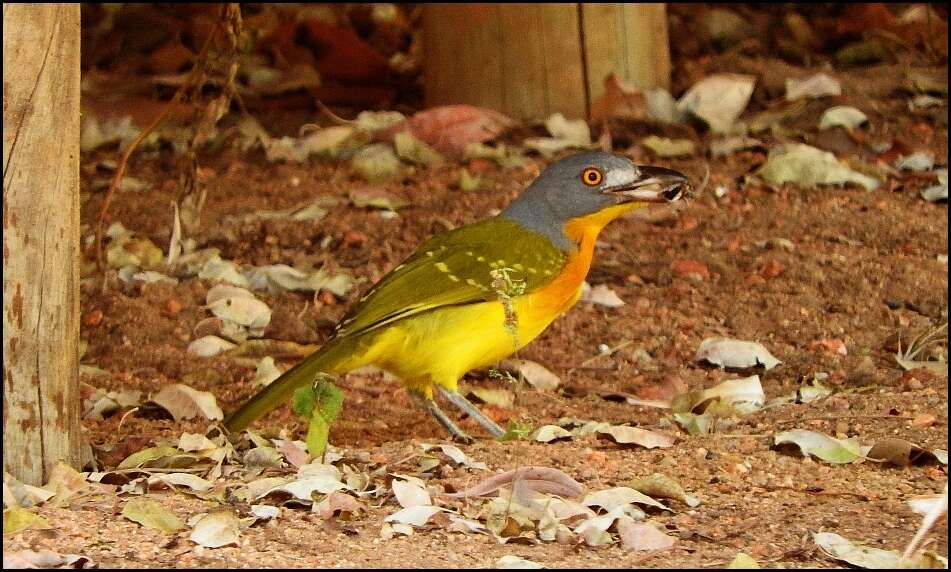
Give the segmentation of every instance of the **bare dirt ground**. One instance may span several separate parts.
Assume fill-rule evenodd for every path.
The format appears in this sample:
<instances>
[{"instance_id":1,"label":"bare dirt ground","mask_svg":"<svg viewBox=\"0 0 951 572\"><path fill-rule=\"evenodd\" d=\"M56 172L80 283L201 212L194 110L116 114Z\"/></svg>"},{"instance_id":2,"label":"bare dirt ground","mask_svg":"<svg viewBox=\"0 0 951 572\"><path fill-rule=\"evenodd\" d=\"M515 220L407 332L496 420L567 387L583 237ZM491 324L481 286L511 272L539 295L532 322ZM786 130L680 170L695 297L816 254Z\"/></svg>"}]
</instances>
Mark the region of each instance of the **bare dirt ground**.
<instances>
[{"instance_id":1,"label":"bare dirt ground","mask_svg":"<svg viewBox=\"0 0 951 572\"><path fill-rule=\"evenodd\" d=\"M459 447L494 473L530 464L559 468L593 492L657 472L668 474L702 502L694 508L669 500L672 511L649 514L678 542L665 552L634 552L616 545L501 543L493 536L455 533L436 525L387 540L381 539L382 518L400 508L389 495L370 501L366 512L349 521L322 518L304 508L284 507L281 517L243 530L239 545L207 550L190 543L187 531L167 536L121 517L125 496L78 498L63 506L45 505L35 510L53 526L4 536L4 550L45 548L88 556L102 567L437 567L484 567L511 553L550 567L724 567L741 550L769 566L826 567L838 564L818 551L811 534L823 530L880 548L902 551L921 521L905 502L915 496L939 493L947 480L947 466L930 464L895 467L869 461L836 466L772 447L774 433L800 427L869 444L894 436L928 449L947 449L948 379L921 369L905 372L894 360L896 344L947 321L948 245L947 203L926 203L918 191L931 183L911 172L893 176L881 189L770 187L744 179L765 158L762 150L742 151L725 158L659 159L640 147L618 146L639 161L678 169L700 182L709 166L709 187L682 212L617 220L603 232L588 282L610 286L627 304L615 309L580 303L519 354L546 366L563 379L560 389L548 393L522 387L513 407L485 406L498 421L522 420L536 427L567 417L630 424L678 435L677 444L664 449L623 448L591 436L551 444L482 440ZM199 156L209 193L197 239L199 247L218 247L222 258L245 264L306 264L349 273L360 282L344 299L291 292L258 295L274 310L265 338L321 343L350 304L429 235L488 216L508 204L547 162L535 156L525 168L486 167L482 189L470 193L455 188L460 162L417 171L404 182L381 185L411 203L394 218L346 203L348 189L364 185L346 162L316 161L302 165L270 163L260 149L246 153L229 148ZM104 293L96 280L84 281L82 338L89 344L83 360L109 373L82 379L97 388L154 391L176 381L213 394L226 412L253 394L254 365L223 356L200 358L186 353L212 281L194 278L175 284L121 283L114 272ZM718 335L761 342L784 363L760 374L767 398L789 393L817 372L826 372L833 395L815 402L759 410L710 436L690 436L671 422L668 411L626 404L613 393L666 397L670 387L703 388L743 375L700 366L693 358L702 339ZM363 469L415 474L419 444L443 441L442 428L414 405L397 382L354 373L338 381L347 398L329 440ZM811 102L798 122L812 127L824 108L844 103L869 110L872 136L900 139L909 149L933 152L939 165L947 165L947 107L925 116L911 114L898 87L910 61L839 72L844 95ZM134 155L128 174L150 184L149 191L117 193L109 217L161 245L168 245L174 188L169 150ZM113 468L129 454L185 431L205 432L207 420L181 421L133 412L84 423L102 471ZM321 195L344 198L316 223L281 220L236 222L228 217L266 209L288 208ZM444 463L425 476L430 487L460 490L484 478L486 472ZM216 501L167 491L148 493L184 520L217 506ZM286 406L256 423L262 434L301 437L305 425ZM857 152L852 138L810 130L808 143L840 153ZM82 220L91 234L104 195L84 182ZM750 66L771 67L767 59L708 58L707 72ZM467 386L505 388L507 383L477 372L463 381ZM676 271L687 260L708 270L700 280ZM294 132L301 122L285 117L259 120ZM112 149L84 155L84 166L116 156ZM616 345L630 343L610 356L597 357L599 344ZM947 555L947 537L940 525L934 551ZM828 348L830 339L843 342L846 355ZM483 435L470 419L462 419L464 429ZM719 199L710 191L719 185L728 191ZM292 474L288 466L264 474ZM248 504L231 504L244 517Z\"/></svg>"}]
</instances>

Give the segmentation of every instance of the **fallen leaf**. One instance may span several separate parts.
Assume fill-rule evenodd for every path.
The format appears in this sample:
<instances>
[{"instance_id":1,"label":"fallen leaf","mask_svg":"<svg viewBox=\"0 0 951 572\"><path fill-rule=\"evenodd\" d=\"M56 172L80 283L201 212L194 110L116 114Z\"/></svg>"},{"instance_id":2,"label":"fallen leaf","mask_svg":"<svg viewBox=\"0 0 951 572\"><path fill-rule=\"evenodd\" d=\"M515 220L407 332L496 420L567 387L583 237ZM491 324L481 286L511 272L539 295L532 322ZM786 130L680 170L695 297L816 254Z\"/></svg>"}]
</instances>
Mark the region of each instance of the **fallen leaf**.
<instances>
[{"instance_id":1,"label":"fallen leaf","mask_svg":"<svg viewBox=\"0 0 951 572\"><path fill-rule=\"evenodd\" d=\"M184 487L192 491L201 492L211 489L213 485L210 481L196 475L188 473L162 473L160 474L154 474L149 477L147 482L151 486L161 483L171 487Z\"/></svg>"},{"instance_id":2,"label":"fallen leaf","mask_svg":"<svg viewBox=\"0 0 951 572\"><path fill-rule=\"evenodd\" d=\"M761 568L758 562L751 556L743 552L739 552L730 563L727 567L729 569L757 569Z\"/></svg>"},{"instance_id":3,"label":"fallen leaf","mask_svg":"<svg viewBox=\"0 0 951 572\"><path fill-rule=\"evenodd\" d=\"M785 100L790 101L806 98L816 99L829 96L836 96L841 95L842 91L841 85L839 81L824 73L818 73L804 79L787 78L785 83L786 91Z\"/></svg>"},{"instance_id":4,"label":"fallen leaf","mask_svg":"<svg viewBox=\"0 0 951 572\"><path fill-rule=\"evenodd\" d=\"M49 550L22 550L18 551L3 552L3 569L18 569L41 568L46 569L57 568L76 569L97 568L97 564L86 556L74 554L62 554Z\"/></svg>"},{"instance_id":5,"label":"fallen leaf","mask_svg":"<svg viewBox=\"0 0 951 572\"><path fill-rule=\"evenodd\" d=\"M280 507L268 505L251 505L250 510L251 514L260 520L270 520L278 517L280 513Z\"/></svg>"},{"instance_id":6,"label":"fallen leaf","mask_svg":"<svg viewBox=\"0 0 951 572\"><path fill-rule=\"evenodd\" d=\"M714 133L725 133L729 132L746 107L754 88L756 80L754 76L735 74L715 74L705 78L691 87L680 99L677 104L677 109L682 112L689 113L706 122Z\"/></svg>"},{"instance_id":7,"label":"fallen leaf","mask_svg":"<svg viewBox=\"0 0 951 572\"><path fill-rule=\"evenodd\" d=\"M429 451L434 448L438 448L452 460L456 464L470 468L487 470L485 462L473 461L460 449L454 445L446 444L422 444L421 446L424 451Z\"/></svg>"},{"instance_id":8,"label":"fallen leaf","mask_svg":"<svg viewBox=\"0 0 951 572\"><path fill-rule=\"evenodd\" d=\"M205 515L195 524L189 538L194 543L207 548L216 548L232 544L237 544L240 536L240 519L230 510L219 510Z\"/></svg>"},{"instance_id":9,"label":"fallen leaf","mask_svg":"<svg viewBox=\"0 0 951 572\"><path fill-rule=\"evenodd\" d=\"M862 568L889 569L899 568L900 556L896 551L892 551L873 548L857 544L835 533L821 532L812 534L814 541L824 553L834 559L843 561Z\"/></svg>"},{"instance_id":10,"label":"fallen leaf","mask_svg":"<svg viewBox=\"0 0 951 572\"><path fill-rule=\"evenodd\" d=\"M121 470L135 468L139 468L157 461L175 457L180 455L181 451L175 447L167 446L159 446L144 449L131 454L120 463L117 468Z\"/></svg>"},{"instance_id":11,"label":"fallen leaf","mask_svg":"<svg viewBox=\"0 0 951 572\"><path fill-rule=\"evenodd\" d=\"M591 546L599 546L613 544L614 540L608 531L617 522L623 520L631 520L628 512L640 510L634 508L629 505L619 506L603 515L593 516L582 521L574 528L573 532L581 536L584 540L586 545ZM643 518L643 513L638 514L638 518Z\"/></svg>"},{"instance_id":12,"label":"fallen leaf","mask_svg":"<svg viewBox=\"0 0 951 572\"><path fill-rule=\"evenodd\" d=\"M257 299L251 292L238 287L227 285L218 285L211 289L207 297L206 306L216 317L231 321L254 330L263 330L270 323L271 311L267 304ZM227 292L219 290L214 297L212 293L220 288L228 288Z\"/></svg>"},{"instance_id":13,"label":"fallen leaf","mask_svg":"<svg viewBox=\"0 0 951 572\"><path fill-rule=\"evenodd\" d=\"M236 344L214 335L206 335L191 342L187 349L188 353L202 357L211 357L230 350L236 347Z\"/></svg>"},{"instance_id":14,"label":"fallen leaf","mask_svg":"<svg viewBox=\"0 0 951 572\"><path fill-rule=\"evenodd\" d=\"M731 155L739 151L749 149L760 148L764 147L763 141L746 135L737 135L733 136L724 137L712 140L709 145L711 157L716 158Z\"/></svg>"},{"instance_id":15,"label":"fallen leaf","mask_svg":"<svg viewBox=\"0 0 951 572\"><path fill-rule=\"evenodd\" d=\"M901 170L905 170L915 172L929 171L933 169L935 161L933 153L919 151L907 156L900 156L895 162L895 167Z\"/></svg>"},{"instance_id":16,"label":"fallen leaf","mask_svg":"<svg viewBox=\"0 0 951 572\"><path fill-rule=\"evenodd\" d=\"M860 446L853 440L839 440L817 432L801 429L796 429L779 433L774 436L774 444L779 445L791 443L799 447L804 455L811 455L828 462L838 464L850 463L863 456Z\"/></svg>"},{"instance_id":17,"label":"fallen leaf","mask_svg":"<svg viewBox=\"0 0 951 572\"><path fill-rule=\"evenodd\" d=\"M539 428L532 437L535 441L543 443L550 443L560 441L569 440L573 438L573 436L570 432L563 428L555 425L546 425Z\"/></svg>"},{"instance_id":18,"label":"fallen leaf","mask_svg":"<svg viewBox=\"0 0 951 572\"><path fill-rule=\"evenodd\" d=\"M640 140L640 144L647 148L659 157L666 158L692 156L696 153L696 145L691 139L672 139L652 135Z\"/></svg>"},{"instance_id":19,"label":"fallen leaf","mask_svg":"<svg viewBox=\"0 0 951 572\"><path fill-rule=\"evenodd\" d=\"M581 503L586 506L598 506L609 512L617 508L632 504L640 504L670 511L668 507L652 498L630 487L615 487L591 493L585 496Z\"/></svg>"},{"instance_id":20,"label":"fallen leaf","mask_svg":"<svg viewBox=\"0 0 951 572\"><path fill-rule=\"evenodd\" d=\"M426 488L410 481L395 479L391 484L392 490L399 504L404 508L419 506L432 505L432 501Z\"/></svg>"},{"instance_id":21,"label":"fallen leaf","mask_svg":"<svg viewBox=\"0 0 951 572\"><path fill-rule=\"evenodd\" d=\"M3 514L3 534L13 534L30 528L37 529L46 529L50 528L49 522L44 518L36 514L30 510L14 504L12 507L4 509Z\"/></svg>"},{"instance_id":22,"label":"fallen leaf","mask_svg":"<svg viewBox=\"0 0 951 572\"><path fill-rule=\"evenodd\" d=\"M769 184L778 185L789 183L805 188L814 188L819 185L843 185L847 183L855 183L871 190L877 189L881 184L879 180L856 171L839 161L834 154L804 144L792 143L777 146L771 149L766 162L754 173Z\"/></svg>"},{"instance_id":23,"label":"fallen leaf","mask_svg":"<svg viewBox=\"0 0 951 572\"><path fill-rule=\"evenodd\" d=\"M676 396L672 402L671 409L676 413L707 413L714 409L717 403L726 408L729 415L747 415L762 408L765 402L765 396L758 374L750 377L725 381L713 387L704 390L692 391Z\"/></svg>"},{"instance_id":24,"label":"fallen leaf","mask_svg":"<svg viewBox=\"0 0 951 572\"><path fill-rule=\"evenodd\" d=\"M537 137L526 138L522 144L527 148L534 149L547 158L562 150L572 148L586 148L591 146L590 128L584 120L568 120L560 113L554 113L545 122L546 129L553 136L549 138Z\"/></svg>"},{"instance_id":25,"label":"fallen leaf","mask_svg":"<svg viewBox=\"0 0 951 572\"><path fill-rule=\"evenodd\" d=\"M533 388L544 391L556 389L561 383L561 379L555 374L537 362L525 359L508 359L502 361L499 367L505 370L514 372L522 376Z\"/></svg>"},{"instance_id":26,"label":"fallen leaf","mask_svg":"<svg viewBox=\"0 0 951 572\"><path fill-rule=\"evenodd\" d=\"M273 356L266 356L259 361L257 365L255 374L251 381L251 385L256 386L266 386L281 376L282 371L276 367Z\"/></svg>"},{"instance_id":27,"label":"fallen leaf","mask_svg":"<svg viewBox=\"0 0 951 572\"><path fill-rule=\"evenodd\" d=\"M417 138L442 153L453 155L462 155L471 143L483 143L496 138L504 131L516 124L513 120L496 111L469 105L448 105L430 108L416 113L406 123L406 127Z\"/></svg>"},{"instance_id":28,"label":"fallen leaf","mask_svg":"<svg viewBox=\"0 0 951 572\"><path fill-rule=\"evenodd\" d=\"M653 473L647 477L638 478L629 482L627 486L653 498L668 498L680 501L692 508L699 506L700 502L698 498L691 495L687 495L682 486L676 481L666 475L659 473Z\"/></svg>"},{"instance_id":29,"label":"fallen leaf","mask_svg":"<svg viewBox=\"0 0 951 572\"><path fill-rule=\"evenodd\" d=\"M406 508L404 508L397 512L384 517L384 522L393 522L420 527L425 525L435 514L446 510L441 507L430 505L417 505Z\"/></svg>"},{"instance_id":30,"label":"fallen leaf","mask_svg":"<svg viewBox=\"0 0 951 572\"><path fill-rule=\"evenodd\" d=\"M652 524L645 522L636 522L626 519L618 520L617 527L618 535L625 548L632 551L663 550L670 548L676 543L676 538L667 534Z\"/></svg>"},{"instance_id":31,"label":"fallen leaf","mask_svg":"<svg viewBox=\"0 0 951 572\"><path fill-rule=\"evenodd\" d=\"M819 129L823 130L835 127L843 127L847 129L852 129L868 123L868 117L860 110L851 106L834 106L824 111L819 123Z\"/></svg>"},{"instance_id":32,"label":"fallen leaf","mask_svg":"<svg viewBox=\"0 0 951 572\"><path fill-rule=\"evenodd\" d=\"M698 348L695 359L699 361L704 361L722 368L734 368L741 369L762 366L767 370L771 369L782 362L774 357L762 344L721 337L705 338Z\"/></svg>"},{"instance_id":33,"label":"fallen leaf","mask_svg":"<svg viewBox=\"0 0 951 572\"><path fill-rule=\"evenodd\" d=\"M171 414L176 421L193 418L199 415L210 420L222 420L224 416L221 408L217 405L215 396L209 392L199 391L180 383L165 386L150 400L165 409Z\"/></svg>"},{"instance_id":34,"label":"fallen leaf","mask_svg":"<svg viewBox=\"0 0 951 572\"><path fill-rule=\"evenodd\" d=\"M488 495L518 481L520 486L528 490L553 494L563 497L574 497L581 494L583 486L562 471L548 467L534 466L527 466L494 475L463 491L443 495L450 498L467 498Z\"/></svg>"},{"instance_id":35,"label":"fallen leaf","mask_svg":"<svg viewBox=\"0 0 951 572\"><path fill-rule=\"evenodd\" d=\"M363 187L350 190L349 197L353 205L359 208L369 207L394 211L409 205L409 202L393 194L381 189L368 187Z\"/></svg>"},{"instance_id":36,"label":"fallen leaf","mask_svg":"<svg viewBox=\"0 0 951 572\"><path fill-rule=\"evenodd\" d=\"M155 501L142 498L136 498L128 501L123 508L122 516L145 527L157 530L166 534L173 534L184 528L184 524L180 518Z\"/></svg>"},{"instance_id":37,"label":"fallen leaf","mask_svg":"<svg viewBox=\"0 0 951 572\"><path fill-rule=\"evenodd\" d=\"M362 148L352 156L351 163L353 169L367 181L371 183L379 183L396 179L402 172L403 166L392 147L386 143L375 143Z\"/></svg>"},{"instance_id":38,"label":"fallen leaf","mask_svg":"<svg viewBox=\"0 0 951 572\"><path fill-rule=\"evenodd\" d=\"M666 448L672 446L676 441L676 437L635 427L623 426L609 426L609 427L597 430L596 432L599 439L606 439L620 445L638 445L649 449L658 448Z\"/></svg>"},{"instance_id":39,"label":"fallen leaf","mask_svg":"<svg viewBox=\"0 0 951 572\"><path fill-rule=\"evenodd\" d=\"M184 432L179 439L178 448L185 452L202 451L217 448L216 444L204 435L196 433L192 433Z\"/></svg>"},{"instance_id":40,"label":"fallen leaf","mask_svg":"<svg viewBox=\"0 0 951 572\"><path fill-rule=\"evenodd\" d=\"M541 564L515 555L505 555L496 560L496 566L501 569L542 569L546 567Z\"/></svg>"},{"instance_id":41,"label":"fallen leaf","mask_svg":"<svg viewBox=\"0 0 951 572\"><path fill-rule=\"evenodd\" d=\"M349 519L361 512L365 510L364 505L352 496L339 492L332 492L319 502L313 505L312 512L316 512L325 520L338 516L344 519Z\"/></svg>"},{"instance_id":42,"label":"fallen leaf","mask_svg":"<svg viewBox=\"0 0 951 572\"><path fill-rule=\"evenodd\" d=\"M443 163L444 159L441 154L436 151L428 145L415 137L408 131L398 132L394 137L394 145L397 156L404 160L414 164L429 166L435 166Z\"/></svg>"},{"instance_id":43,"label":"fallen leaf","mask_svg":"<svg viewBox=\"0 0 951 572\"><path fill-rule=\"evenodd\" d=\"M868 459L883 461L889 464L897 466L919 465L937 462L937 457L931 452L903 439L893 438L886 438L877 442L865 455Z\"/></svg>"},{"instance_id":44,"label":"fallen leaf","mask_svg":"<svg viewBox=\"0 0 951 572\"><path fill-rule=\"evenodd\" d=\"M622 307L626 303L611 288L603 284L592 287L586 281L582 283L582 291L580 301L612 308Z\"/></svg>"},{"instance_id":45,"label":"fallen leaf","mask_svg":"<svg viewBox=\"0 0 951 572\"><path fill-rule=\"evenodd\" d=\"M245 274L252 289L259 290L265 289L272 294L288 291L315 292L326 290L337 296L343 297L351 290L354 284L353 279L346 273L333 273L320 269L308 272L283 264L277 264L251 268Z\"/></svg>"}]
</instances>

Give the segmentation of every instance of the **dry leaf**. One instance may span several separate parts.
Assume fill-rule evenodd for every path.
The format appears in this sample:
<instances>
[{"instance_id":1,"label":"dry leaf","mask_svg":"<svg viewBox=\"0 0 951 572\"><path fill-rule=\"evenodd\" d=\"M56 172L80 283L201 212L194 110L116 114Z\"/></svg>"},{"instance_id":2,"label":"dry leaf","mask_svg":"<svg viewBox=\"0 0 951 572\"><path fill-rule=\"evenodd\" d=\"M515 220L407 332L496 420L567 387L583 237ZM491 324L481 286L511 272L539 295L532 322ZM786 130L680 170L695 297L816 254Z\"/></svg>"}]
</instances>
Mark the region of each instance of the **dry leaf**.
<instances>
[{"instance_id":1,"label":"dry leaf","mask_svg":"<svg viewBox=\"0 0 951 572\"><path fill-rule=\"evenodd\" d=\"M432 505L432 501L428 492L424 486L409 481L398 479L394 479L391 484L392 490L399 504L404 508L419 506Z\"/></svg>"},{"instance_id":2,"label":"dry leaf","mask_svg":"<svg viewBox=\"0 0 951 572\"><path fill-rule=\"evenodd\" d=\"M216 548L232 544L237 544L240 534L240 521L236 515L229 510L221 510L204 515L194 526L189 538L194 543L207 548Z\"/></svg>"},{"instance_id":3,"label":"dry leaf","mask_svg":"<svg viewBox=\"0 0 951 572\"><path fill-rule=\"evenodd\" d=\"M586 506L598 506L609 512L621 507L635 503L653 507L665 510L671 510L663 504L644 494L629 487L615 487L591 493L585 496L581 503Z\"/></svg>"},{"instance_id":4,"label":"dry leaf","mask_svg":"<svg viewBox=\"0 0 951 572\"><path fill-rule=\"evenodd\" d=\"M507 129L516 124L513 120L496 111L469 105L446 105L432 108L416 113L407 121L406 126L415 137L442 153L461 156L470 143L483 143L496 138Z\"/></svg>"},{"instance_id":5,"label":"dry leaf","mask_svg":"<svg viewBox=\"0 0 951 572\"><path fill-rule=\"evenodd\" d=\"M417 505L403 509L384 518L384 522L393 522L401 524L405 524L419 527L424 525L436 514L446 510L441 507L430 505Z\"/></svg>"},{"instance_id":6,"label":"dry leaf","mask_svg":"<svg viewBox=\"0 0 951 572\"><path fill-rule=\"evenodd\" d=\"M537 362L525 359L509 359L501 361L499 368L519 374L533 387L540 390L555 390L561 383L561 379L555 374Z\"/></svg>"},{"instance_id":7,"label":"dry leaf","mask_svg":"<svg viewBox=\"0 0 951 572\"><path fill-rule=\"evenodd\" d=\"M767 370L771 369L782 362L774 357L762 344L721 337L704 338L696 352L696 361L706 361L714 365L724 368L746 368L762 366Z\"/></svg>"},{"instance_id":8,"label":"dry leaf","mask_svg":"<svg viewBox=\"0 0 951 572\"><path fill-rule=\"evenodd\" d=\"M539 428L532 437L536 442L548 443L560 441L569 440L573 438L573 436L570 432L563 428L555 425L546 425Z\"/></svg>"},{"instance_id":9,"label":"dry leaf","mask_svg":"<svg viewBox=\"0 0 951 572\"><path fill-rule=\"evenodd\" d=\"M648 522L636 522L626 519L620 519L617 524L618 535L625 548L633 551L664 550L670 548L676 543L676 539Z\"/></svg>"},{"instance_id":10,"label":"dry leaf","mask_svg":"<svg viewBox=\"0 0 951 572\"><path fill-rule=\"evenodd\" d=\"M774 444L779 445L791 443L799 447L804 455L811 455L828 462L839 464L851 463L862 456L862 451L858 444L852 440L839 440L817 432L801 429L790 430L774 435Z\"/></svg>"},{"instance_id":11,"label":"dry leaf","mask_svg":"<svg viewBox=\"0 0 951 572\"><path fill-rule=\"evenodd\" d=\"M461 492L447 494L443 495L450 498L467 498L488 495L518 481L520 486L527 490L553 494L564 497L573 497L579 495L583 492L583 486L562 471L547 467L530 466L512 470L487 478L480 483Z\"/></svg>"},{"instance_id":12,"label":"dry leaf","mask_svg":"<svg viewBox=\"0 0 951 572\"><path fill-rule=\"evenodd\" d=\"M150 400L168 411L176 421L193 418L200 415L209 420L223 420L223 412L216 402L214 395L209 392L199 391L180 383L164 386L155 396Z\"/></svg>"},{"instance_id":13,"label":"dry leaf","mask_svg":"<svg viewBox=\"0 0 951 572\"><path fill-rule=\"evenodd\" d=\"M635 427L623 426L610 426L606 428L598 429L596 432L599 439L606 439L620 445L638 445L649 449L656 448L664 448L672 446L676 441L676 437Z\"/></svg>"},{"instance_id":14,"label":"dry leaf","mask_svg":"<svg viewBox=\"0 0 951 572\"><path fill-rule=\"evenodd\" d=\"M123 508L122 513L124 517L145 527L154 529L167 534L173 534L184 528L184 524L180 518L155 501L142 498L137 498L128 501Z\"/></svg>"}]
</instances>

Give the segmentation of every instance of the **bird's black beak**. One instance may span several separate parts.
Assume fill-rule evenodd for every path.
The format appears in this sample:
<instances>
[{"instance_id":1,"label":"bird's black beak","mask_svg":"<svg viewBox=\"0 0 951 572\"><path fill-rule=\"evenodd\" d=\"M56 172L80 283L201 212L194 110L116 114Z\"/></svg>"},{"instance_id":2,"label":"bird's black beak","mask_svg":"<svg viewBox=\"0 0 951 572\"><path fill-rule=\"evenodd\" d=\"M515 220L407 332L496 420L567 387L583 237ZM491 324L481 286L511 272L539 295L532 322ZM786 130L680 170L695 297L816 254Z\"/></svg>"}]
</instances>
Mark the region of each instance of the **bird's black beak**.
<instances>
[{"instance_id":1,"label":"bird's black beak","mask_svg":"<svg viewBox=\"0 0 951 572\"><path fill-rule=\"evenodd\" d=\"M618 196L621 202L632 202L661 203L678 201L690 191L691 186L688 178L679 172L665 168L653 166L637 166L640 174L638 179L632 182L616 188L607 189L605 192Z\"/></svg>"}]
</instances>

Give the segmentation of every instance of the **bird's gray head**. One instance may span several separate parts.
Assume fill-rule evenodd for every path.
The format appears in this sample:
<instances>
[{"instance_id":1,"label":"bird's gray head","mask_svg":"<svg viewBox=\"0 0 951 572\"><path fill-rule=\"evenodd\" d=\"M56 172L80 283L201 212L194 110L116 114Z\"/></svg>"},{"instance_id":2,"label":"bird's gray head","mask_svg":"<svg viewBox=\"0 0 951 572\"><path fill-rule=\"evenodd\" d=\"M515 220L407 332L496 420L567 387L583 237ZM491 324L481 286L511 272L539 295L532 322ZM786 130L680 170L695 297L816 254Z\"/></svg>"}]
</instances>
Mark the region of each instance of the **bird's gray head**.
<instances>
[{"instance_id":1,"label":"bird's gray head","mask_svg":"<svg viewBox=\"0 0 951 572\"><path fill-rule=\"evenodd\" d=\"M672 202L681 199L689 187L688 179L678 172L660 167L635 165L628 157L604 152L584 152L558 160L547 167L520 196L501 215L516 220L525 226L548 235L561 232L569 220L597 213L611 206L628 203L655 203Z\"/></svg>"}]
</instances>

